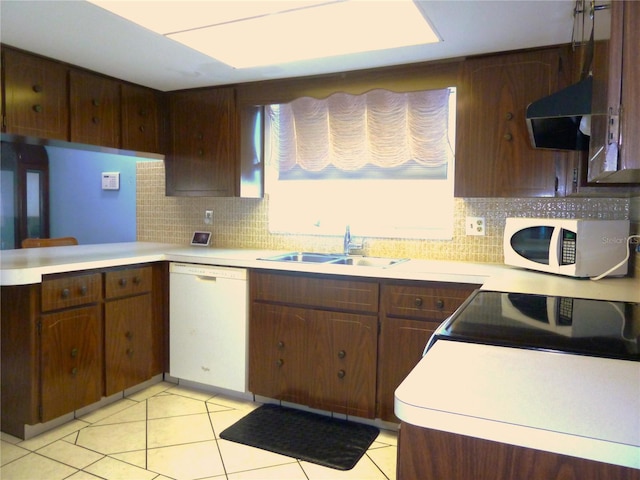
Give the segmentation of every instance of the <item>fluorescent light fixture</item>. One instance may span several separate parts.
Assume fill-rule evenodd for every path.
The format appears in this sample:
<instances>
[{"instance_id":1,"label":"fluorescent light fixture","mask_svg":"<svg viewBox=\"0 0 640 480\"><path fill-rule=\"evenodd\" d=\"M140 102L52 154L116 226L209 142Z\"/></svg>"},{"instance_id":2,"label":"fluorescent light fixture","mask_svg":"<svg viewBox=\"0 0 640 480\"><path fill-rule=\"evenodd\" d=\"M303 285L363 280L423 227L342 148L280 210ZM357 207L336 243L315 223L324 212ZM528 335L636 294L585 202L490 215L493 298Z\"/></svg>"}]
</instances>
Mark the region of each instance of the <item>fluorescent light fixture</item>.
<instances>
[{"instance_id":1,"label":"fluorescent light fixture","mask_svg":"<svg viewBox=\"0 0 640 480\"><path fill-rule=\"evenodd\" d=\"M358 53L439 42L438 36L412 0L275 1L242 1L159 1L92 1L96 4L145 27L236 68L247 68Z\"/></svg>"}]
</instances>

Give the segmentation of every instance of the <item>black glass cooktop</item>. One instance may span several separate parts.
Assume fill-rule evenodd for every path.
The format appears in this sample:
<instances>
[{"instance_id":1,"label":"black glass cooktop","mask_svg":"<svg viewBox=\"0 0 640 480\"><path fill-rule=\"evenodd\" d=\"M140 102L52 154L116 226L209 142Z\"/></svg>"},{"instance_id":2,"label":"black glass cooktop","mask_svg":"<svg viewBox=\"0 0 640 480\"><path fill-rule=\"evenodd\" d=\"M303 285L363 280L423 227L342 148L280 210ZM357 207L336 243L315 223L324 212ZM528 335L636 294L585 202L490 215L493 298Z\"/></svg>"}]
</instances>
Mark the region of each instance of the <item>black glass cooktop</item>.
<instances>
[{"instance_id":1,"label":"black glass cooktop","mask_svg":"<svg viewBox=\"0 0 640 480\"><path fill-rule=\"evenodd\" d=\"M486 291L476 291L455 314L437 330L430 343L442 339L524 348L539 349L636 361L640 361L640 303L595 300L566 297Z\"/></svg>"}]
</instances>

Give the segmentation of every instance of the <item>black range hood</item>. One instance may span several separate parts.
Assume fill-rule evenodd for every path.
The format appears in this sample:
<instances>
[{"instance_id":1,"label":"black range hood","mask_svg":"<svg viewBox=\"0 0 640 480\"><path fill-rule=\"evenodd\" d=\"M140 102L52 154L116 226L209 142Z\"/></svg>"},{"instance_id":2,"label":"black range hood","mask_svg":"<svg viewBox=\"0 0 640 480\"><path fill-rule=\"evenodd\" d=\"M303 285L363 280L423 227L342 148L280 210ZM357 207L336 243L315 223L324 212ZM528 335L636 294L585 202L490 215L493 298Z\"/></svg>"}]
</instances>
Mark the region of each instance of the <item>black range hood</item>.
<instances>
[{"instance_id":1,"label":"black range hood","mask_svg":"<svg viewBox=\"0 0 640 480\"><path fill-rule=\"evenodd\" d=\"M589 150L589 123L591 112L593 81L593 77L589 76L579 82L550 95L529 104L526 111L526 121L533 147L538 148L558 150Z\"/></svg>"}]
</instances>

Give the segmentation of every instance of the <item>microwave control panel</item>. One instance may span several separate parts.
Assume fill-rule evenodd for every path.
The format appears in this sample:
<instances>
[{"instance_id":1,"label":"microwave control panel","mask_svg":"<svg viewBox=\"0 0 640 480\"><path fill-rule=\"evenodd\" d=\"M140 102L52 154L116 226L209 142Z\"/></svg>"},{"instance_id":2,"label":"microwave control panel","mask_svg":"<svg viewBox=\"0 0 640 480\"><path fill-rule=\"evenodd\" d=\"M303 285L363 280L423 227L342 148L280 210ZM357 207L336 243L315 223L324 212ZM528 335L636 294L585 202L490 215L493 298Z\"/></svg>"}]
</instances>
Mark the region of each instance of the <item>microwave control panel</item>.
<instances>
[{"instance_id":1,"label":"microwave control panel","mask_svg":"<svg viewBox=\"0 0 640 480\"><path fill-rule=\"evenodd\" d=\"M571 265L576 263L576 245L577 233L569 230L562 229L561 233L562 237L561 252L561 265Z\"/></svg>"}]
</instances>

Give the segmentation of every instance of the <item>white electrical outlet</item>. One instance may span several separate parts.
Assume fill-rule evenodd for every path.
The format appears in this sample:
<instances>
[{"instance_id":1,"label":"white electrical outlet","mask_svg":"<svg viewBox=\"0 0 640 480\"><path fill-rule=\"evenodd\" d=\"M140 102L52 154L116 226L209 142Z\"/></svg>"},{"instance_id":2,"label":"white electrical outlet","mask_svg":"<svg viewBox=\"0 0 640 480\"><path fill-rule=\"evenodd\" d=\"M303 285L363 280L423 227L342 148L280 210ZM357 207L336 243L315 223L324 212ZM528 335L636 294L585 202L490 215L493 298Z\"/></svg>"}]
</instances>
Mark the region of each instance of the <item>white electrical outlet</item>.
<instances>
[{"instance_id":1,"label":"white electrical outlet","mask_svg":"<svg viewBox=\"0 0 640 480\"><path fill-rule=\"evenodd\" d=\"M466 235L480 236L484 236L486 230L485 217L466 217Z\"/></svg>"},{"instance_id":2,"label":"white electrical outlet","mask_svg":"<svg viewBox=\"0 0 640 480\"><path fill-rule=\"evenodd\" d=\"M204 223L209 225L213 223L213 210L205 210L204 219Z\"/></svg>"}]
</instances>

